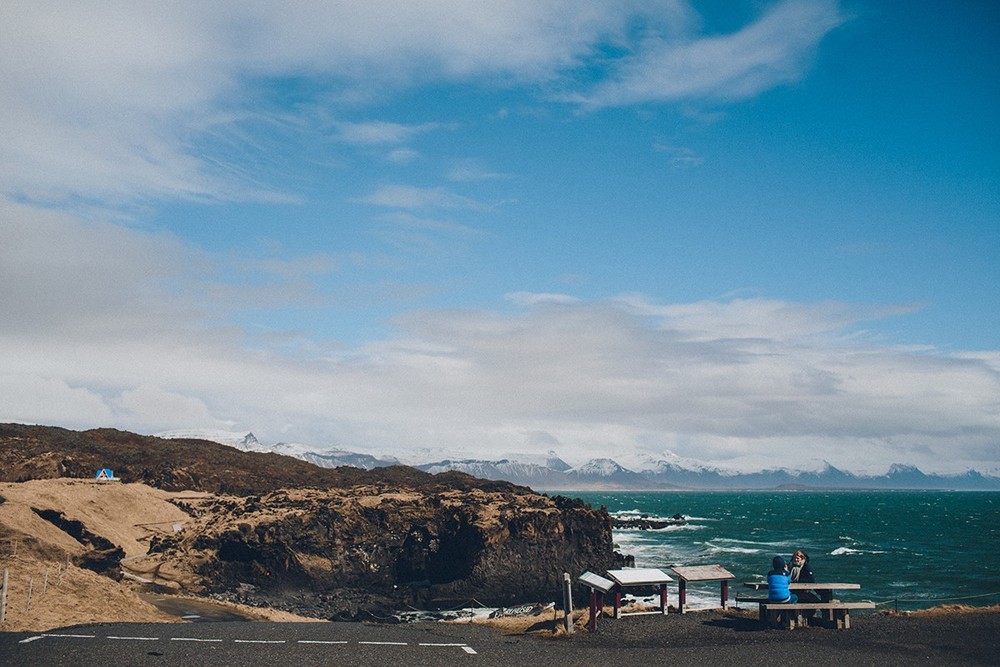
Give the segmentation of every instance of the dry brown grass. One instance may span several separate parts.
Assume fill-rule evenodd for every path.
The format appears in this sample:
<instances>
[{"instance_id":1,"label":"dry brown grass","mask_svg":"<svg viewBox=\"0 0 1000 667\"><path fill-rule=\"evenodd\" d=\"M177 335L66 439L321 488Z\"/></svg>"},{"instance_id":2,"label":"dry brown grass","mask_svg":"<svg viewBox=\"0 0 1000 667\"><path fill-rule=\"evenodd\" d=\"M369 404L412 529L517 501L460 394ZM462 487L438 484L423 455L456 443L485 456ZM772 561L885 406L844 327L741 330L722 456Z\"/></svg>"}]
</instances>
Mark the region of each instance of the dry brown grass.
<instances>
[{"instance_id":1,"label":"dry brown grass","mask_svg":"<svg viewBox=\"0 0 1000 667\"><path fill-rule=\"evenodd\" d=\"M1000 613L1000 605L994 605L985 607L957 604L948 604L921 610L906 612L900 612L903 614L919 616L933 616L977 613Z\"/></svg>"}]
</instances>

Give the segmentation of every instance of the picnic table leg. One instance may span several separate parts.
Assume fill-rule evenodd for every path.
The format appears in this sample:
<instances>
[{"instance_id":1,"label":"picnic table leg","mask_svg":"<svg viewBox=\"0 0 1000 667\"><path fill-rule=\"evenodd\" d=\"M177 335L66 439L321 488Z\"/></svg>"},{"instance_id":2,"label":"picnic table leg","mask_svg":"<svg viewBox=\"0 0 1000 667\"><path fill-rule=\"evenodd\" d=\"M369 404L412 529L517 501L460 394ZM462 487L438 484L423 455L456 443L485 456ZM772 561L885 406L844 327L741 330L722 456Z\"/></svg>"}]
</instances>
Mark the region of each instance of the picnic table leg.
<instances>
[{"instance_id":1,"label":"picnic table leg","mask_svg":"<svg viewBox=\"0 0 1000 667\"><path fill-rule=\"evenodd\" d=\"M660 585L660 605L661 613L665 615L668 613L667 588L666 582Z\"/></svg>"},{"instance_id":2,"label":"picnic table leg","mask_svg":"<svg viewBox=\"0 0 1000 667\"><path fill-rule=\"evenodd\" d=\"M686 582L684 579L680 579L679 584L679 588L678 592L679 602L678 609L679 613L683 614L686 601Z\"/></svg>"},{"instance_id":3,"label":"picnic table leg","mask_svg":"<svg viewBox=\"0 0 1000 667\"><path fill-rule=\"evenodd\" d=\"M728 608L728 581L724 579L721 583L721 602L723 610Z\"/></svg>"},{"instance_id":4,"label":"picnic table leg","mask_svg":"<svg viewBox=\"0 0 1000 667\"><path fill-rule=\"evenodd\" d=\"M592 588L590 592L589 606L590 614L588 621L587 628L589 632L594 632L596 629L596 616L597 590Z\"/></svg>"}]
</instances>

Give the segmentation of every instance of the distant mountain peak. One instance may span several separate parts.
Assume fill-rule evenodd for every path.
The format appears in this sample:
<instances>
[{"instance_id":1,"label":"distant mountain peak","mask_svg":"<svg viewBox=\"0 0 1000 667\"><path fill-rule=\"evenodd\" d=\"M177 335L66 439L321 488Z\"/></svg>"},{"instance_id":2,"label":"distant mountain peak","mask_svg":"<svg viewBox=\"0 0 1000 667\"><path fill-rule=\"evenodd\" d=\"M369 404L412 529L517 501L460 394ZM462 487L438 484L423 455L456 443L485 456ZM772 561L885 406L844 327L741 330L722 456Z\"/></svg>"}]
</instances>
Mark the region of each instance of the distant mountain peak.
<instances>
[{"instance_id":1,"label":"distant mountain peak","mask_svg":"<svg viewBox=\"0 0 1000 667\"><path fill-rule=\"evenodd\" d=\"M489 460L476 458L474 454L447 453L437 458L430 458L431 450L420 452L426 457L415 460L412 452L407 463L426 472L435 473L456 470L484 479L501 480L545 490L702 488L707 489L765 489L788 488L849 489L907 488L922 489L1000 489L1000 475L969 470L959 475L925 474L914 465L894 463L885 474L859 474L842 471L824 459L811 459L792 468L775 468L750 472L716 468L692 459L683 458L668 450L652 455L641 455L627 461L627 467L608 457L594 458L576 467L570 466L551 449L543 453L506 453ZM321 447L281 442L270 446L262 444L252 432L239 433L219 431L187 430L160 434L160 437L209 440L247 451L283 454L329 468L344 466L366 469L401 464L396 457L355 453L335 447Z\"/></svg>"}]
</instances>

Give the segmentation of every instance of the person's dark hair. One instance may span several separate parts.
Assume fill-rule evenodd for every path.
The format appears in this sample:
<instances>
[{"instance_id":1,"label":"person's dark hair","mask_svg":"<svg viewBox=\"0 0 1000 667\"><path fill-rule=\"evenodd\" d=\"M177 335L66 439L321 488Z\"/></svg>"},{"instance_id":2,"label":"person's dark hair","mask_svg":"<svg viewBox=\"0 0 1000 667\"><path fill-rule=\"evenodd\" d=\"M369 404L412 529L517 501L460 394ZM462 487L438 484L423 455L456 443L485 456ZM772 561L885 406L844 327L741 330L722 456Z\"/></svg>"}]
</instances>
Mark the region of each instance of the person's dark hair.
<instances>
[{"instance_id":1,"label":"person's dark hair","mask_svg":"<svg viewBox=\"0 0 1000 667\"><path fill-rule=\"evenodd\" d=\"M772 561L772 566L773 570L779 571L783 571L785 568L785 563L784 559L780 556L775 556Z\"/></svg>"}]
</instances>

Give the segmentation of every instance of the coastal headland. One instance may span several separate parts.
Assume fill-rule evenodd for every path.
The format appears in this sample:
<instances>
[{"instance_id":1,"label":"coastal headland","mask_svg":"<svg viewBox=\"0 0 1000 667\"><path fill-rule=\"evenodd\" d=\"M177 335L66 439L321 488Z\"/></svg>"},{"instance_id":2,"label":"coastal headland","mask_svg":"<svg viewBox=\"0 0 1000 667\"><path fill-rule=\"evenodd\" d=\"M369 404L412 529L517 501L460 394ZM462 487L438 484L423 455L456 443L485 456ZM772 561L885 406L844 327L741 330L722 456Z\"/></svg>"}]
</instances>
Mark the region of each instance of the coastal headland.
<instances>
[{"instance_id":1,"label":"coastal headland","mask_svg":"<svg viewBox=\"0 0 1000 667\"><path fill-rule=\"evenodd\" d=\"M4 425L0 427L0 556L13 575L11 596L28 594L21 589L31 586L37 611L44 603L33 582L82 579L59 596L67 617L54 623L107 620L110 595L145 589L289 611L312 618L346 620L384 618L401 609L440 609L471 605L506 605L558 598L564 572L608 569L624 562L613 548L610 516L580 501L543 495L509 483L480 480L461 473L428 474L403 466L372 471L345 468L325 469L279 455L250 453L209 442L165 440L112 430L77 432L45 427ZM5 629L35 626L30 608L11 615ZM71 596L97 598L97 618L82 613L89 605L66 604ZM94 480L95 471L108 468L118 481ZM122 605L133 612L147 604L137 599Z\"/></svg>"}]
</instances>

